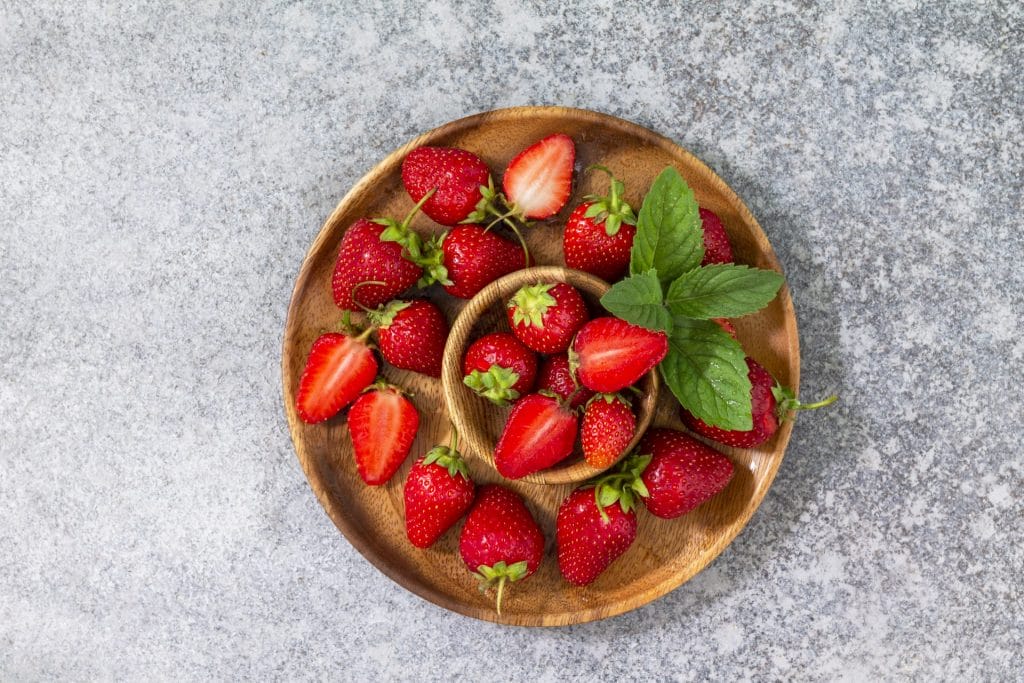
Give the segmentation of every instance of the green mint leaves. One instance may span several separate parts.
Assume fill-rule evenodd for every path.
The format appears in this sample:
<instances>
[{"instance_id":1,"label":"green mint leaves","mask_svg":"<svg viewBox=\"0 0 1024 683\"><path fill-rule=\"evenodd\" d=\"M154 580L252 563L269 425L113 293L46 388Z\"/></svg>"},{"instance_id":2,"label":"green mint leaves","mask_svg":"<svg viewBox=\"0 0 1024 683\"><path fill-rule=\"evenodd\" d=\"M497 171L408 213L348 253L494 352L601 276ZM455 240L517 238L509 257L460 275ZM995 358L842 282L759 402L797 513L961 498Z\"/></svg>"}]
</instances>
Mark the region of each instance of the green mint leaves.
<instances>
[{"instance_id":1,"label":"green mint leaves","mask_svg":"<svg viewBox=\"0 0 1024 683\"><path fill-rule=\"evenodd\" d=\"M663 331L667 333L671 331L672 321L671 315L664 305L662 288L655 270L651 268L645 272L628 277L615 285L601 299L602 305L615 316L632 323L653 330Z\"/></svg>"},{"instance_id":2,"label":"green mint leaves","mask_svg":"<svg viewBox=\"0 0 1024 683\"><path fill-rule=\"evenodd\" d=\"M684 273L700 265L704 255L703 234L700 228L699 208L692 190L673 167L668 167L657 177L645 198L638 217L637 231L631 253L630 271L635 274L655 269L661 284L667 285Z\"/></svg>"},{"instance_id":3,"label":"green mint leaves","mask_svg":"<svg viewBox=\"0 0 1024 683\"><path fill-rule=\"evenodd\" d=\"M672 282L665 299L665 303L674 315L700 319L739 317L761 309L774 299L784 280L782 275L774 271L764 270L731 264L713 264L691 270Z\"/></svg>"}]
</instances>

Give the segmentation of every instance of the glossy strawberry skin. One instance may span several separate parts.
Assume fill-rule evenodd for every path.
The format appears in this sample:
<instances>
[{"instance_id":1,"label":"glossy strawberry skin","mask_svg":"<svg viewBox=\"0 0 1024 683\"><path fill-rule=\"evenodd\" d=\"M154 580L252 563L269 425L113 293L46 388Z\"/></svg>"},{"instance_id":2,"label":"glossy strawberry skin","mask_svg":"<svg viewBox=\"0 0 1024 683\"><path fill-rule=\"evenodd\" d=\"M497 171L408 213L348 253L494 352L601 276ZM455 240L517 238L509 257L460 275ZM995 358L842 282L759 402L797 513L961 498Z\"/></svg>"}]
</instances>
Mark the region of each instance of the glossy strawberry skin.
<instances>
[{"instance_id":1,"label":"glossy strawberry skin","mask_svg":"<svg viewBox=\"0 0 1024 683\"><path fill-rule=\"evenodd\" d=\"M589 318L585 303L580 292L567 283L557 283L552 285L534 285L521 288L513 297L506 308L509 323L514 334L528 347L540 353L551 354L561 353L567 350L576 332ZM543 311L538 321L530 318L529 310ZM517 315L527 312L527 319L517 320Z\"/></svg>"},{"instance_id":2,"label":"glossy strawberry skin","mask_svg":"<svg viewBox=\"0 0 1024 683\"><path fill-rule=\"evenodd\" d=\"M697 418L684 408L680 409L680 416L685 425L693 431L711 440L730 446L741 448L751 448L761 445L774 435L780 425L777 413L777 401L772 390L775 385L775 379L758 363L748 356L746 360L748 368L748 377L752 386L751 392L753 428L749 431L727 430L712 426Z\"/></svg>"},{"instance_id":3,"label":"glossy strawberry skin","mask_svg":"<svg viewBox=\"0 0 1024 683\"><path fill-rule=\"evenodd\" d=\"M513 407L495 449L495 465L501 475L510 479L517 479L556 464L572 454L578 430L578 418L574 413L559 404L558 400L539 394L530 394L521 398Z\"/></svg>"},{"instance_id":4,"label":"glossy strawberry skin","mask_svg":"<svg viewBox=\"0 0 1024 683\"><path fill-rule=\"evenodd\" d=\"M593 488L580 488L571 493L559 507L556 522L556 541L558 549L558 564L563 577L571 584L579 586L590 584L616 559L630 547L636 537L637 521L635 511L624 512L618 503L604 507L608 521L603 520L596 502Z\"/></svg>"},{"instance_id":5,"label":"glossy strawberry skin","mask_svg":"<svg viewBox=\"0 0 1024 683\"><path fill-rule=\"evenodd\" d=\"M616 462L633 439L636 429L636 417L628 403L616 395L607 397L602 395L594 397L585 408L580 431L582 448L585 459L593 468L604 469Z\"/></svg>"},{"instance_id":6,"label":"glossy strawberry skin","mask_svg":"<svg viewBox=\"0 0 1024 683\"><path fill-rule=\"evenodd\" d=\"M615 393L633 384L658 364L668 352L668 337L662 332L648 330L613 317L602 317L590 321L580 329L573 343L573 351L578 359L576 375L580 383L595 391L605 393Z\"/></svg>"},{"instance_id":7,"label":"glossy strawberry skin","mask_svg":"<svg viewBox=\"0 0 1024 683\"><path fill-rule=\"evenodd\" d=\"M575 160L575 147L571 138L563 134L554 134L537 142L520 152L509 164L503 176L503 188L510 203L517 208L524 219L544 219L555 215L565 205L571 191L573 168Z\"/></svg>"},{"instance_id":8,"label":"glossy strawberry skin","mask_svg":"<svg viewBox=\"0 0 1024 683\"><path fill-rule=\"evenodd\" d=\"M597 223L594 218L584 216L593 203L588 202L580 205L572 213L566 223L563 239L563 249L566 263L568 267L588 272L610 283L620 280L627 272L630 260L630 252L636 232L635 226L622 222L615 235L609 235L604 222Z\"/></svg>"},{"instance_id":9,"label":"glossy strawberry skin","mask_svg":"<svg viewBox=\"0 0 1024 683\"><path fill-rule=\"evenodd\" d=\"M699 212L703 228L703 240L705 252L701 265L729 263L734 262L733 252L721 219L714 212L700 207Z\"/></svg>"},{"instance_id":10,"label":"glossy strawberry skin","mask_svg":"<svg viewBox=\"0 0 1024 683\"><path fill-rule=\"evenodd\" d=\"M378 328L377 335L380 351L386 361L395 367L420 373L435 377L440 377L444 348L450 328L444 314L436 305L424 298L403 302L409 305L396 313L389 324Z\"/></svg>"},{"instance_id":11,"label":"glossy strawberry skin","mask_svg":"<svg viewBox=\"0 0 1024 683\"><path fill-rule=\"evenodd\" d=\"M651 460L640 476L650 495L641 499L649 512L661 518L670 519L686 514L724 490L734 474L734 466L728 458L679 430L656 428L648 431L640 442L638 452L651 455Z\"/></svg>"},{"instance_id":12,"label":"glossy strawberry skin","mask_svg":"<svg viewBox=\"0 0 1024 683\"><path fill-rule=\"evenodd\" d=\"M442 241L443 263L447 270L448 278L453 284L443 286L445 291L454 296L467 299L474 296L489 283L516 270L523 269L526 265L525 254L521 246L477 225L464 225L453 228Z\"/></svg>"},{"instance_id":13,"label":"glossy strawberry skin","mask_svg":"<svg viewBox=\"0 0 1024 683\"><path fill-rule=\"evenodd\" d=\"M352 311L359 310L359 305L372 309L385 303L416 284L423 272L421 267L402 256L402 246L395 242L380 241L380 236L385 227L363 218L358 220L349 227L342 239L332 278L333 298L339 309ZM371 281L381 281L385 285L363 285L353 293L353 288L358 284Z\"/></svg>"},{"instance_id":14,"label":"glossy strawberry skin","mask_svg":"<svg viewBox=\"0 0 1024 683\"><path fill-rule=\"evenodd\" d=\"M527 577L537 570L543 556L545 541L543 533L520 496L509 489L498 485L491 484L479 487L475 501L468 515L460 536L459 546L460 556L471 571L477 571L480 566L493 566L500 561L510 565L522 561L527 563Z\"/></svg>"},{"instance_id":15,"label":"glossy strawberry skin","mask_svg":"<svg viewBox=\"0 0 1024 683\"><path fill-rule=\"evenodd\" d=\"M570 407L574 409L584 405L595 395L593 391L577 384L573 377L568 356L565 352L547 357L542 363L537 375L536 390L548 390L567 400L572 396Z\"/></svg>"},{"instance_id":16,"label":"glossy strawberry skin","mask_svg":"<svg viewBox=\"0 0 1024 683\"><path fill-rule=\"evenodd\" d=\"M378 363L371 349L362 341L339 333L326 333L315 340L309 353L296 396L296 406L299 417L306 423L318 423L332 417L357 398L362 391L372 383L378 372Z\"/></svg>"},{"instance_id":17,"label":"glossy strawberry skin","mask_svg":"<svg viewBox=\"0 0 1024 683\"><path fill-rule=\"evenodd\" d=\"M494 366L510 370L518 376L514 383L510 388L516 396L507 395L506 400L513 400L528 393L533 388L538 370L538 362L536 354L525 346L513 334L499 332L488 334L473 342L467 351L463 361L463 376L470 376L473 372L486 373Z\"/></svg>"},{"instance_id":18,"label":"glossy strawberry skin","mask_svg":"<svg viewBox=\"0 0 1024 683\"><path fill-rule=\"evenodd\" d=\"M417 433L419 424L419 414L411 401L395 389L374 389L360 395L348 413L348 423L358 472L366 484L375 486L384 484L393 476L407 456Z\"/></svg>"},{"instance_id":19,"label":"glossy strawberry skin","mask_svg":"<svg viewBox=\"0 0 1024 683\"><path fill-rule=\"evenodd\" d=\"M463 516L473 503L475 492L475 486L472 480L458 471L453 475L448 468L436 462L426 463L426 456L422 456L412 465L405 483L404 492L407 537L414 547L427 548L432 545Z\"/></svg>"},{"instance_id":20,"label":"glossy strawberry skin","mask_svg":"<svg viewBox=\"0 0 1024 683\"><path fill-rule=\"evenodd\" d=\"M436 188L435 194L423 204L422 211L439 224L448 226L455 225L466 219L473 211L482 197L480 186L487 186L490 174L488 167L477 155L463 149L438 147L420 147L409 153L403 161L401 172L403 184L410 197L417 202L431 190Z\"/></svg>"}]
</instances>

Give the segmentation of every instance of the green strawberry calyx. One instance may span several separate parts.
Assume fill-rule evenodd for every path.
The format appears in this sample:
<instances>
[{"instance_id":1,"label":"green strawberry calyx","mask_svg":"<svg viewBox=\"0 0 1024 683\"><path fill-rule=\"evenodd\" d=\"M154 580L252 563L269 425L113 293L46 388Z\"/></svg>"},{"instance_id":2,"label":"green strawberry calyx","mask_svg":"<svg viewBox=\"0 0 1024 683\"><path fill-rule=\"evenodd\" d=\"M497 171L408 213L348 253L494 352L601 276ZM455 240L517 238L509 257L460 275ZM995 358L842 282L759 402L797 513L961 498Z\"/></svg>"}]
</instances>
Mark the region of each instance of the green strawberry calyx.
<instances>
[{"instance_id":1,"label":"green strawberry calyx","mask_svg":"<svg viewBox=\"0 0 1024 683\"><path fill-rule=\"evenodd\" d=\"M550 308L558 304L556 300L549 292L557 285L551 284L538 284L521 287L508 302L508 307L513 309L513 325L523 324L541 329L544 327L544 317Z\"/></svg>"},{"instance_id":2,"label":"green strawberry calyx","mask_svg":"<svg viewBox=\"0 0 1024 683\"><path fill-rule=\"evenodd\" d=\"M481 197L472 213L463 220L461 224L483 224L490 219L485 228L485 233L499 223L504 223L515 235L524 250L525 264L528 268L530 264L530 251L520 229L527 227L531 224L525 220L520 209L508 202L504 195L496 190L491 176L488 176L488 184L479 188ZM503 212L496 206L500 202L507 210Z\"/></svg>"},{"instance_id":3,"label":"green strawberry calyx","mask_svg":"<svg viewBox=\"0 0 1024 683\"><path fill-rule=\"evenodd\" d=\"M500 406L504 406L519 398L519 392L512 388L519 379L519 374L508 368L503 367L493 363L486 371L474 370L463 378L463 383L477 394Z\"/></svg>"},{"instance_id":4,"label":"green strawberry calyx","mask_svg":"<svg viewBox=\"0 0 1024 683\"><path fill-rule=\"evenodd\" d=\"M364 389L361 393L378 392L385 392L396 393L402 396L411 397L413 394L400 386L390 383L383 376L379 376L376 380Z\"/></svg>"},{"instance_id":5,"label":"green strawberry calyx","mask_svg":"<svg viewBox=\"0 0 1024 683\"><path fill-rule=\"evenodd\" d=\"M446 469L451 477L461 476L469 482L470 477L466 463L459 451L454 448L457 443L457 437L453 429L452 445L448 446L436 446L428 452L424 459L423 465L436 464L441 467Z\"/></svg>"},{"instance_id":6,"label":"green strawberry calyx","mask_svg":"<svg viewBox=\"0 0 1024 683\"><path fill-rule=\"evenodd\" d=\"M599 476L583 487L594 487L595 502L602 519L606 524L610 521L605 509L617 503L621 507L622 511L627 513L635 509L639 497L649 497L649 492L641 477L643 472L652 459L651 455L634 454L627 458L612 473Z\"/></svg>"},{"instance_id":7,"label":"green strawberry calyx","mask_svg":"<svg viewBox=\"0 0 1024 683\"><path fill-rule=\"evenodd\" d=\"M384 227L379 236L380 241L396 243L403 247L402 254L403 258L423 268L426 272L417 285L424 287L435 282L451 284L447 277L447 269L442 265L443 254L440 249L441 238L435 237L425 242L410 226L411 222L423 205L436 191L436 187L424 195L400 223L385 217L372 219L373 222Z\"/></svg>"},{"instance_id":8,"label":"green strawberry calyx","mask_svg":"<svg viewBox=\"0 0 1024 683\"><path fill-rule=\"evenodd\" d=\"M587 401L586 405L588 406L592 403L601 400L609 404L611 404L617 401L631 408L631 402L623 395L616 393L597 393Z\"/></svg>"},{"instance_id":9,"label":"green strawberry calyx","mask_svg":"<svg viewBox=\"0 0 1024 683\"><path fill-rule=\"evenodd\" d=\"M528 575L528 565L526 561L521 561L509 564L504 561L500 561L491 566L480 565L475 573L480 581L479 587L482 593L497 584L496 609L497 613L501 615L501 606L505 584L514 582L524 578Z\"/></svg>"},{"instance_id":10,"label":"green strawberry calyx","mask_svg":"<svg viewBox=\"0 0 1024 683\"><path fill-rule=\"evenodd\" d=\"M793 391L789 388L777 383L772 387L772 392L777 404L777 416L781 422L792 418L791 411L810 410L821 408L830 405L838 400L838 395L832 395L820 401L806 404L800 402Z\"/></svg>"},{"instance_id":11,"label":"green strawberry calyx","mask_svg":"<svg viewBox=\"0 0 1024 683\"><path fill-rule=\"evenodd\" d=\"M371 324L378 328L386 328L390 326L399 312L408 308L411 304L411 302L398 299L389 302L374 310L367 310L367 317Z\"/></svg>"},{"instance_id":12,"label":"green strawberry calyx","mask_svg":"<svg viewBox=\"0 0 1024 683\"><path fill-rule=\"evenodd\" d=\"M635 226L638 220L633 208L621 197L624 193L624 184L615 177L609 169L599 164L594 164L587 168L587 172L594 170L598 170L607 174L610 179L610 188L608 196L594 195L586 195L583 200L591 203L584 215L597 224L604 223L606 234L610 236L616 235L624 224Z\"/></svg>"}]
</instances>

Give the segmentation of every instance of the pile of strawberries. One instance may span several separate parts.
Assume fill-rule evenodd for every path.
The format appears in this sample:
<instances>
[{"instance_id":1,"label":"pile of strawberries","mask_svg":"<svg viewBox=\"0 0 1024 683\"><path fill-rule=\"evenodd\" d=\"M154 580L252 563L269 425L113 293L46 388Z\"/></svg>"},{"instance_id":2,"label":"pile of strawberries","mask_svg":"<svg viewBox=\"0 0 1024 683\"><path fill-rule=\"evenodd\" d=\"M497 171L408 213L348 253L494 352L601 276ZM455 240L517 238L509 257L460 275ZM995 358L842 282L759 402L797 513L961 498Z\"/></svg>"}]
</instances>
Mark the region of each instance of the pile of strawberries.
<instances>
[{"instance_id":1,"label":"pile of strawberries","mask_svg":"<svg viewBox=\"0 0 1024 683\"><path fill-rule=\"evenodd\" d=\"M404 294L437 284L453 297L470 298L495 279L531 264L522 232L532 221L553 218L570 197L575 159L574 142L558 133L529 146L508 163L499 192L484 161L463 149L422 147L409 152L402 165L402 182L415 206L401 222L386 218L359 219L348 228L341 242L331 283L335 303L343 312L342 331L323 334L312 345L297 391L297 413L307 424L326 421L348 407L348 427L359 476L371 487L388 483L408 456L420 424L418 409L402 389L379 378L380 365L369 338L374 333L382 359L395 367L438 378L449 327L443 311L428 299ZM473 341L463 360L464 384L481 397L512 409L494 452L498 473L512 480L557 464L573 453L578 437L586 460L599 470L617 466L572 492L558 509L556 531L558 565L568 583L589 584L631 545L636 535L638 503L658 517L674 519L720 493L733 476L733 465L725 456L678 430L651 428L631 455L624 452L635 436L636 417L631 406L631 387L663 359L669 348L668 335L607 315L591 318L580 291L564 282L539 282L521 288L506 304L510 333L496 332ZM542 560L546 538L520 495L495 483L477 487L471 479L454 430L449 444L436 446L414 462L404 486L407 537L414 546L427 549L466 514L459 541L460 556L485 588L495 586L499 611L505 586L534 574ZM638 218L624 198L624 187L606 168L595 167L611 177L608 196L587 196L566 221L563 245L566 264L613 282L627 274ZM754 360L749 360L755 428L748 431L724 431L681 411L689 428L720 443L752 448L777 430L780 410L799 407ZM705 263L730 263L734 258L722 223L714 213L700 208ZM409 227L419 210L450 230L427 240ZM365 326L353 324L349 312L364 312Z\"/></svg>"}]
</instances>

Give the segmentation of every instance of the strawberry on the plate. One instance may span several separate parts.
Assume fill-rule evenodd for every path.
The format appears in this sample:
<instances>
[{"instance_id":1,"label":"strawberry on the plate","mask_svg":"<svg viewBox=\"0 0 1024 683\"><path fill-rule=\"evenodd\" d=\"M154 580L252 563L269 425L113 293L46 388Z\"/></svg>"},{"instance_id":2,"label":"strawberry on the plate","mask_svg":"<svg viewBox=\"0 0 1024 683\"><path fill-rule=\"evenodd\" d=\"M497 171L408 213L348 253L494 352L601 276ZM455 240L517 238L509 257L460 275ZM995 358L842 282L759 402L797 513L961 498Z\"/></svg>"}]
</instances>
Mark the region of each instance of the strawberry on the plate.
<instances>
[{"instance_id":1,"label":"strawberry on the plate","mask_svg":"<svg viewBox=\"0 0 1024 683\"><path fill-rule=\"evenodd\" d=\"M442 263L446 271L448 284L443 285L446 292L460 298L471 298L492 281L526 266L526 254L523 247L477 225L464 225L453 228L441 241Z\"/></svg>"},{"instance_id":2,"label":"strawberry on the plate","mask_svg":"<svg viewBox=\"0 0 1024 683\"><path fill-rule=\"evenodd\" d=\"M528 347L540 353L552 354L566 351L574 335L589 318L585 303L579 291L567 283L543 283L521 287L513 296L506 306L508 320L514 334Z\"/></svg>"},{"instance_id":3,"label":"strawberry on the plate","mask_svg":"<svg viewBox=\"0 0 1024 683\"><path fill-rule=\"evenodd\" d=\"M459 547L460 555L466 565L479 578L482 590L497 586L496 609L500 615L505 584L525 579L536 571L543 556L545 541L543 534L520 495L502 486L490 484L480 487L476 500L468 515L460 536Z\"/></svg>"},{"instance_id":4,"label":"strawberry on the plate","mask_svg":"<svg viewBox=\"0 0 1024 683\"><path fill-rule=\"evenodd\" d=\"M532 389L537 372L537 356L510 333L498 332L485 335L471 344L463 360L464 384L479 395L498 405L507 405Z\"/></svg>"},{"instance_id":5,"label":"strawberry on the plate","mask_svg":"<svg viewBox=\"0 0 1024 683\"><path fill-rule=\"evenodd\" d=\"M379 347L384 359L395 367L425 374L434 377L440 377L443 353L449 330L448 322L440 308L426 299L394 300L383 307L368 313L369 320L376 327Z\"/></svg>"},{"instance_id":6,"label":"strawberry on the plate","mask_svg":"<svg viewBox=\"0 0 1024 683\"><path fill-rule=\"evenodd\" d=\"M658 364L668 352L668 339L665 333L646 329L614 317L601 317L588 322L579 331L573 343L570 360L580 383L596 392L611 393L619 391L633 384Z\"/></svg>"},{"instance_id":7,"label":"strawberry on the plate","mask_svg":"<svg viewBox=\"0 0 1024 683\"><path fill-rule=\"evenodd\" d=\"M296 398L296 406L299 417L306 423L316 423L329 419L354 400L368 386L372 383L378 372L378 363L366 340L368 333L368 331L357 337L336 333L323 334L313 342L301 377Z\"/></svg>"},{"instance_id":8,"label":"strawberry on the plate","mask_svg":"<svg viewBox=\"0 0 1024 683\"><path fill-rule=\"evenodd\" d=\"M460 519L474 502L475 487L465 462L457 449L457 436L453 431L452 442L449 446L437 446L416 461L410 469L404 488L405 516L407 536L412 545L421 548L428 548Z\"/></svg>"},{"instance_id":9,"label":"strawberry on the plate","mask_svg":"<svg viewBox=\"0 0 1024 683\"><path fill-rule=\"evenodd\" d=\"M495 449L494 455L496 468L501 475L510 479L516 479L552 466L563 460L572 453L578 431L578 419L575 413L561 401L555 397L538 393L525 396L515 403Z\"/></svg>"},{"instance_id":10,"label":"strawberry on the plate","mask_svg":"<svg viewBox=\"0 0 1024 683\"><path fill-rule=\"evenodd\" d=\"M415 407L399 388L380 381L371 387L356 400L348 414L348 422L357 468L361 478L369 485L380 485L385 483L393 476L407 456L417 433L419 424L419 415Z\"/></svg>"},{"instance_id":11,"label":"strawberry on the plate","mask_svg":"<svg viewBox=\"0 0 1024 683\"><path fill-rule=\"evenodd\" d=\"M563 239L563 248L566 266L588 272L609 282L617 281L626 274L630 261L630 253L636 231L637 218L631 206L622 197L625 187L604 166L591 166L610 175L610 191L608 196L589 195L572 213L566 223Z\"/></svg>"},{"instance_id":12,"label":"strawberry on the plate","mask_svg":"<svg viewBox=\"0 0 1024 683\"><path fill-rule=\"evenodd\" d=\"M732 478L734 471L733 463L724 455L680 431L664 428L657 428L647 431L636 450L645 456L632 456L643 458L649 456L649 462L642 469L641 479L648 494L641 499L649 512L661 518L670 519L686 514L722 491Z\"/></svg>"},{"instance_id":13,"label":"strawberry on the plate","mask_svg":"<svg viewBox=\"0 0 1024 683\"><path fill-rule=\"evenodd\" d=\"M589 401L584 411L581 427L581 444L585 459L592 467L600 469L610 467L626 450L634 436L636 428L636 417L628 401L619 394L598 394Z\"/></svg>"},{"instance_id":14,"label":"strawberry on the plate","mask_svg":"<svg viewBox=\"0 0 1024 683\"><path fill-rule=\"evenodd\" d=\"M490 182L490 172L486 164L476 155L464 149L426 146L412 150L403 160L401 174L404 187L414 202L418 202L433 189L435 193L422 205L423 213L441 225L451 226L466 220L474 211L483 198L482 188L486 189Z\"/></svg>"},{"instance_id":15,"label":"strawberry on the plate","mask_svg":"<svg viewBox=\"0 0 1024 683\"><path fill-rule=\"evenodd\" d=\"M703 241L705 252L701 265L732 263L734 259L731 246L721 220L717 214L705 208L699 208L699 215L701 219L703 231Z\"/></svg>"},{"instance_id":16,"label":"strawberry on the plate","mask_svg":"<svg viewBox=\"0 0 1024 683\"><path fill-rule=\"evenodd\" d=\"M576 489L560 505L556 520L557 559L560 571L569 583L580 586L593 582L611 563L625 552L635 540L637 528L635 509L635 496L629 488L621 488L613 480L603 479L596 483Z\"/></svg>"},{"instance_id":17,"label":"strawberry on the plate","mask_svg":"<svg viewBox=\"0 0 1024 683\"><path fill-rule=\"evenodd\" d=\"M536 387L538 391L547 390L568 401L571 408L576 409L585 404L594 394L592 390L580 386L573 375L567 353L562 353L547 357L542 363L537 376Z\"/></svg>"},{"instance_id":18,"label":"strawberry on the plate","mask_svg":"<svg viewBox=\"0 0 1024 683\"><path fill-rule=\"evenodd\" d=\"M554 134L543 139L523 150L508 164L503 177L503 189L511 209L515 215L524 220L548 218L556 214L564 206L570 195L575 154L575 147L571 138L563 134Z\"/></svg>"}]
</instances>

